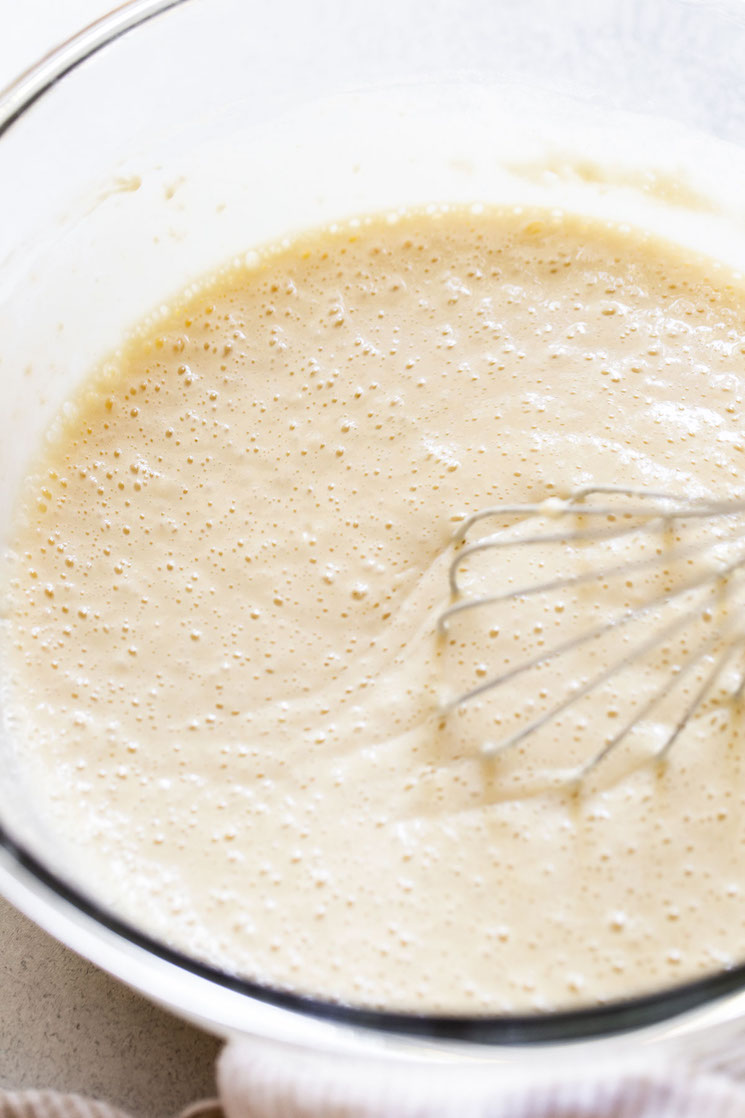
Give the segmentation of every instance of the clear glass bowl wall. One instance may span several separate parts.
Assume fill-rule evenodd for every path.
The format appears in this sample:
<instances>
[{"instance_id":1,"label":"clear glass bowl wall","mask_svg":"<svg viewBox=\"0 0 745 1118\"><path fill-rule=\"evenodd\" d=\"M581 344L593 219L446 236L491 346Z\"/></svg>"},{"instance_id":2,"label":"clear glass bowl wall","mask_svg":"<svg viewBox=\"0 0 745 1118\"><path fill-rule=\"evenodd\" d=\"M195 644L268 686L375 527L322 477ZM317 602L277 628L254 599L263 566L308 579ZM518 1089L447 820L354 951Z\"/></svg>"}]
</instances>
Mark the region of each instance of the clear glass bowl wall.
<instances>
[{"instance_id":1,"label":"clear glass bowl wall","mask_svg":"<svg viewBox=\"0 0 745 1118\"><path fill-rule=\"evenodd\" d=\"M51 417L129 327L205 272L298 229L360 213L431 202L503 202L557 205L665 226L671 212L690 242L745 262L745 4L678 0L468 0L458 5L418 0L247 3L243 0L136 1L69 42L6 91L0 105L0 365L5 404L0 415L0 531L7 528L18 483ZM355 1013L253 987L163 949L104 911L78 885L24 794L7 734L0 744L0 889L51 932L152 997L217 1030L247 1031L332 1050L353 1045L435 1058L460 1052L504 1059L504 1047L634 1030L635 1039L687 1034L737 1019L742 1010L740 971L649 999L588 1013L493 1021L453 1021Z\"/></svg>"}]
</instances>

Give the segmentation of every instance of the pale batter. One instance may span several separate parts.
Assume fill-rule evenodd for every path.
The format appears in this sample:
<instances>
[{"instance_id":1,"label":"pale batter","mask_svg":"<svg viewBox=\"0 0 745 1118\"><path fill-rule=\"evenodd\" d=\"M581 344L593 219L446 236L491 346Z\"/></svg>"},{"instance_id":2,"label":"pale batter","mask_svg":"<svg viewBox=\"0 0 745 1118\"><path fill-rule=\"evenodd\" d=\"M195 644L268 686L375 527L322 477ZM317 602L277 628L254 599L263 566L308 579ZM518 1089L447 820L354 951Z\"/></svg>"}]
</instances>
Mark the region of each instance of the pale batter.
<instances>
[{"instance_id":1,"label":"pale batter","mask_svg":"<svg viewBox=\"0 0 745 1118\"><path fill-rule=\"evenodd\" d=\"M401 215L309 236L215 279L128 345L91 384L53 434L23 495L17 524L5 701L37 806L89 888L130 919L171 944L252 978L336 999L391 1008L478 1012L562 1006L626 996L726 966L745 957L745 785L736 715L725 706L705 706L671 754L666 771L631 763L576 797L564 787L535 785L536 774L577 761L585 748L559 719L548 738L501 761L484 763L477 746L503 714L498 700L443 722L435 714L442 688L458 691L519 654L541 630L559 625L563 608L475 619L438 640L434 622L447 601L448 542L459 518L494 501L529 501L592 479L725 497L738 492L743 462L741 415L745 370L745 294L723 271L643 235L560 216L477 210ZM632 690L620 685L583 714L586 741L602 743ZM512 690L516 705L533 703L534 681ZM490 579L514 578L515 562L506 558ZM562 670L582 674L581 657Z\"/></svg>"}]
</instances>

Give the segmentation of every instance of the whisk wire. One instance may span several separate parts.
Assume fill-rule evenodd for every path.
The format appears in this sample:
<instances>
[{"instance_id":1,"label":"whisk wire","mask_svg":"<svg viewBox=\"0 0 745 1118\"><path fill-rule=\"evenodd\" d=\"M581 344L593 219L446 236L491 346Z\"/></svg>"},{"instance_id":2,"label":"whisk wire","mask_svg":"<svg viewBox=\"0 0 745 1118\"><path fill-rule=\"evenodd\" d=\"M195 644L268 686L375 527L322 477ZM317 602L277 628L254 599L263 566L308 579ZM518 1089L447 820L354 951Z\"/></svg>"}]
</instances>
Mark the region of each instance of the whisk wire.
<instances>
[{"instance_id":1,"label":"whisk wire","mask_svg":"<svg viewBox=\"0 0 745 1118\"><path fill-rule=\"evenodd\" d=\"M487 755L491 756L507 751L544 726L587 695L605 683L636 660L642 657L686 626L693 617L701 611L701 603L697 603L695 607L678 616L660 631L656 631L653 635L612 663L580 687L575 689L567 696L543 714L494 747L482 749ZM706 602L712 599L714 595L710 595Z\"/></svg>"},{"instance_id":2,"label":"whisk wire","mask_svg":"<svg viewBox=\"0 0 745 1118\"><path fill-rule=\"evenodd\" d=\"M440 633L444 633L453 617L477 607L488 606L552 591L576 587L600 580L613 578L617 575L638 572L659 566L659 556L655 555L575 574L560 576L554 579L489 596L480 596L461 601L447 608L438 618L437 626ZM676 560L693 558L704 554L714 546L710 539L679 548L676 552ZM728 545L745 542L745 530L736 535L718 539L715 543ZM460 587L456 584L455 597L463 595ZM570 540L572 537L555 537L554 539ZM462 552L460 558L465 558L468 553ZM745 566L745 554L741 560Z\"/></svg>"},{"instance_id":3,"label":"whisk wire","mask_svg":"<svg viewBox=\"0 0 745 1118\"><path fill-rule=\"evenodd\" d=\"M555 658L643 616L652 609L668 603L688 592L698 589L712 579L711 573L707 572L666 593L624 612L618 616L591 629L585 633L570 638L545 652L540 653L503 673L488 680L443 705L443 714L462 704L483 694L489 690L498 687L540 664ZM735 570L745 565L745 556L741 556L735 561L722 568L718 573L718 578L724 578Z\"/></svg>"},{"instance_id":4,"label":"whisk wire","mask_svg":"<svg viewBox=\"0 0 745 1118\"><path fill-rule=\"evenodd\" d=\"M679 521L718 519L745 513L745 499L726 500L688 499L667 492L590 484L563 498L553 496L533 504L496 506L476 512L461 522L453 541L460 549L451 562L448 575L453 602L438 617L437 630L443 636L456 616L467 611L602 581L606 588L608 580L633 572L652 570L661 561L659 553L563 576L495 594L466 598L459 576L465 562L479 553L517 547L610 541L654 528L664 533ZM684 596L709 585L709 593L640 642L580 686L576 686L550 708L501 741L482 744L481 753L495 757L513 748L637 661L638 662L710 609L729 586L730 576L745 567L745 552L726 562L706 554L719 547L732 548L745 543L745 531L740 524L733 533L708 535L705 540L671 546L676 561L700 558L709 565L706 570L651 598L524 660L440 705L443 716L527 673L647 616ZM745 647L744 617L740 614L733 621L718 627L686 657L622 727L600 750L573 770L573 780L582 781L625 741L629 734L671 694L722 642L721 650L653 756L662 762L715 685L735 653ZM558 519L571 515L592 521L603 517L614 522L607 528L582 527L562 532L537 531L523 536L514 533L520 519ZM461 547L471 527L494 516L514 523L466 547ZM589 498L602 496L624 498L616 507L609 503L586 505ZM745 697L745 670L732 697L735 702Z\"/></svg>"},{"instance_id":5,"label":"whisk wire","mask_svg":"<svg viewBox=\"0 0 745 1118\"><path fill-rule=\"evenodd\" d=\"M449 570L449 582L451 594L457 597L461 592L457 576L464 563L478 553L490 550L558 543L581 543L615 539L634 534L640 530L640 520L648 526L657 520L663 526L682 519L731 517L745 511L745 501L713 502L683 505L683 498L651 492L648 497L669 502L673 507L652 509L644 507L616 509L611 507L580 507L578 498L572 497L565 500L554 498L532 505L495 506L467 517L459 527L454 537L455 545L462 543L471 527L488 517L547 516L555 520L567 515L605 519L622 517L633 522L596 530L580 529L569 532L544 533L520 537L510 536L504 528L490 536L464 548L455 555ZM640 496L641 492L632 490L613 490L611 486L585 490L585 496L597 492ZM548 505L552 501L557 501L557 505Z\"/></svg>"},{"instance_id":6,"label":"whisk wire","mask_svg":"<svg viewBox=\"0 0 745 1118\"><path fill-rule=\"evenodd\" d=\"M606 744L600 751L578 768L575 778L579 781L584 779L614 752L618 750L630 733L660 705L677 686L690 674L725 636L716 630L676 672L672 672L663 686L655 692L633 717ZM686 709L688 713L686 717L681 716L669 732L664 742L653 754L656 759L663 760L697 707L714 684L735 649L734 645L723 650L728 654L715 662L715 670L706 679L705 683ZM737 641L741 648L743 641Z\"/></svg>"},{"instance_id":7,"label":"whisk wire","mask_svg":"<svg viewBox=\"0 0 745 1118\"><path fill-rule=\"evenodd\" d=\"M710 692L737 648L741 648L743 644L743 637L732 644L723 648L698 689L676 722L670 735L663 746L656 754L658 760L664 760L672 747L706 697Z\"/></svg>"}]
</instances>

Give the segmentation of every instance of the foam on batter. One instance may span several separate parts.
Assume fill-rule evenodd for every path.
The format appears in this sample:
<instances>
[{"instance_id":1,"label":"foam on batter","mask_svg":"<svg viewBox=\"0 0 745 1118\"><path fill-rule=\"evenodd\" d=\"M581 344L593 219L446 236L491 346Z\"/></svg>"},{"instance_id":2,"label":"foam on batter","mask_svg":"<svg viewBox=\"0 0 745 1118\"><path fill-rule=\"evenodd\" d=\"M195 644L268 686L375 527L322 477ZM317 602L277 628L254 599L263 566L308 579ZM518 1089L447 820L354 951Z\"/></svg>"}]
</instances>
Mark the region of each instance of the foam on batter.
<instances>
[{"instance_id":1,"label":"foam on batter","mask_svg":"<svg viewBox=\"0 0 745 1118\"><path fill-rule=\"evenodd\" d=\"M742 410L745 370L745 294L724 270L637 232L548 213L447 210L376 219L308 235L208 281L133 339L89 382L51 434L19 503L6 666L8 715L35 802L87 886L132 921L185 951L262 981L365 1005L459 1012L501 1011L604 1001L707 972L742 958L745 939L745 779L737 714L713 698L687 728L662 772L634 755L579 796L540 777L596 750L679 651L672 639L653 663L619 679L511 755L485 763L477 750L484 738L532 717L560 677L582 679L590 667L585 653L444 720L437 715L438 696L466 688L572 624L597 617L598 601L573 593L460 620L438 638L435 620L448 601L449 538L464 515L497 501L539 500L591 480L726 497L738 492L743 466ZM470 586L511 585L526 572L525 556L504 554L469 569ZM665 566L617 589L623 603L670 579ZM564 561L551 552L531 561L546 574Z\"/></svg>"}]
</instances>

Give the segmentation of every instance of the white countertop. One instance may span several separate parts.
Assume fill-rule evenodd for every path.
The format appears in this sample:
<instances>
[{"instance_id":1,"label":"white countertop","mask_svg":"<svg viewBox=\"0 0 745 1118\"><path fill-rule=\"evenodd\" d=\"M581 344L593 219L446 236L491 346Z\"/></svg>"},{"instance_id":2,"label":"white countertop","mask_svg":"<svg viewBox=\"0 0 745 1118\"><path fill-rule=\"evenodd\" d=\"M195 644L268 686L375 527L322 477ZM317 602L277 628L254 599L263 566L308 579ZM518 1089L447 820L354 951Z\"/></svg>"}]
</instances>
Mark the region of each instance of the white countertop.
<instances>
[{"instance_id":1,"label":"white countertop","mask_svg":"<svg viewBox=\"0 0 745 1118\"><path fill-rule=\"evenodd\" d=\"M219 1042L161 1011L62 947L0 899L0 1088L44 1088L73 1091L104 1099L129 1111L136 1118L168 1118L187 1103L214 1093L213 1069ZM113 0L0 0L0 88L53 46L115 5Z\"/></svg>"}]
</instances>

